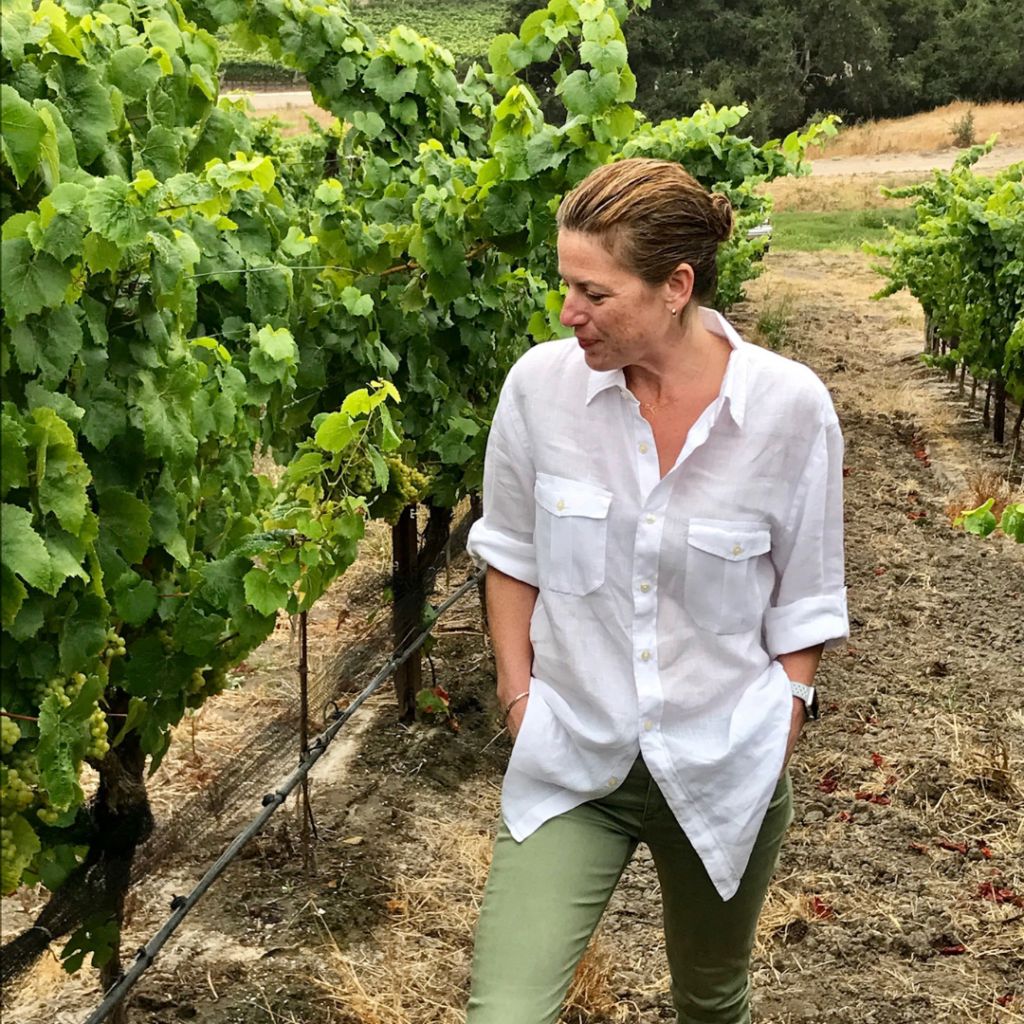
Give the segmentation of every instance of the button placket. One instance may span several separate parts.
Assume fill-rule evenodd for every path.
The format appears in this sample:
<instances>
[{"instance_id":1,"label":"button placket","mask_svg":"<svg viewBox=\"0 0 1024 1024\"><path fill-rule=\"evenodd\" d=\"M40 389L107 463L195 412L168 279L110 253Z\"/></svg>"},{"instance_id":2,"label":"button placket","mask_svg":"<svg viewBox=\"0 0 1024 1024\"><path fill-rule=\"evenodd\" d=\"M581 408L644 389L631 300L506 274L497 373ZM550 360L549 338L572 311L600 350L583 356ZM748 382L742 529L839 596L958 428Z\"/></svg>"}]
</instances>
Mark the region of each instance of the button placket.
<instances>
[{"instance_id":1,"label":"button placket","mask_svg":"<svg viewBox=\"0 0 1024 1024\"><path fill-rule=\"evenodd\" d=\"M658 661L656 581L664 520L664 515L659 507L641 508L637 523L634 556L633 651L634 683L643 716L653 720L655 716L650 713L660 706L662 697L659 676Z\"/></svg>"}]
</instances>

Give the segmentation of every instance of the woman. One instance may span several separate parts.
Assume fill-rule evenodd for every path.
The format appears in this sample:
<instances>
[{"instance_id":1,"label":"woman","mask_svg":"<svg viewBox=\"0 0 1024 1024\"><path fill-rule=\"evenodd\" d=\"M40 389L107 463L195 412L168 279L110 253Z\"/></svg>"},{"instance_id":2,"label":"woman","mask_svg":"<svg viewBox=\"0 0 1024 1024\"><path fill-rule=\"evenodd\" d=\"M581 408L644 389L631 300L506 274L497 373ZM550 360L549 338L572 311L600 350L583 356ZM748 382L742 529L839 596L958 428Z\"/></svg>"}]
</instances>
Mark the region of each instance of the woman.
<instances>
[{"instance_id":1,"label":"woman","mask_svg":"<svg viewBox=\"0 0 1024 1024\"><path fill-rule=\"evenodd\" d=\"M671 162L631 158L597 169L565 199L559 211L558 264L568 290L560 319L576 336L534 347L517 362L504 385L488 442L483 513L468 541L474 559L487 564L487 607L497 666L498 698L515 741L502 792L503 815L477 933L468 1024L545 1024L555 1021L575 967L622 871L639 842L648 843L659 875L675 1007L684 1024L739 1024L749 1021L749 959L757 919L792 808L786 764L813 703L813 680L821 652L847 635L842 546L842 438L827 390L808 369L743 341L723 317L705 306L715 296L717 247L732 233L731 207Z\"/></svg>"}]
</instances>

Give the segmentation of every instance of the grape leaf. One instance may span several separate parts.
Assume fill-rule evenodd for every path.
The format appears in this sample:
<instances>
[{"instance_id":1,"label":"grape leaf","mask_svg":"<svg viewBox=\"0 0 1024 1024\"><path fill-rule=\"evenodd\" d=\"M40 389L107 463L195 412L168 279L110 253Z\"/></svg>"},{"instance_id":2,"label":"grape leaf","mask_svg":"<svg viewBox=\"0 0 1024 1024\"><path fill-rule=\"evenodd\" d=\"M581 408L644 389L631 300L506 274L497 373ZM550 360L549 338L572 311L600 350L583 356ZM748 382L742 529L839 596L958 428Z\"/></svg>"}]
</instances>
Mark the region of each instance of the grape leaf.
<instances>
[{"instance_id":1,"label":"grape leaf","mask_svg":"<svg viewBox=\"0 0 1024 1024\"><path fill-rule=\"evenodd\" d=\"M0 125L2 129L2 154L13 171L18 185L23 185L38 165L40 154L40 144L47 132L47 127L37 112L10 85L4 84L0 86Z\"/></svg>"},{"instance_id":2,"label":"grape leaf","mask_svg":"<svg viewBox=\"0 0 1024 1024\"><path fill-rule=\"evenodd\" d=\"M48 253L37 253L26 238L3 240L0 273L0 292L6 316L16 321L46 308L60 305L71 280L70 272Z\"/></svg>"},{"instance_id":3,"label":"grape leaf","mask_svg":"<svg viewBox=\"0 0 1024 1024\"><path fill-rule=\"evenodd\" d=\"M57 105L66 123L75 127L75 140L80 164L84 167L90 165L107 147L107 136L116 126L110 91L104 86L96 69L81 64L66 62L52 65L46 79L56 93Z\"/></svg>"},{"instance_id":4,"label":"grape leaf","mask_svg":"<svg viewBox=\"0 0 1024 1024\"><path fill-rule=\"evenodd\" d=\"M405 68L398 72L393 61L385 56L379 56L372 60L364 73L363 80L366 86L387 103L393 103L415 89L418 73L415 68Z\"/></svg>"},{"instance_id":5,"label":"grape leaf","mask_svg":"<svg viewBox=\"0 0 1024 1024\"><path fill-rule=\"evenodd\" d=\"M352 423L350 416L340 412L327 415L317 429L315 436L315 444L326 451L334 453L342 451L359 435L360 427Z\"/></svg>"},{"instance_id":6,"label":"grape leaf","mask_svg":"<svg viewBox=\"0 0 1024 1024\"><path fill-rule=\"evenodd\" d=\"M27 583L47 593L55 593L56 589L51 589L51 561L43 539L32 526L32 515L26 509L4 502L0 508L0 552L3 564Z\"/></svg>"},{"instance_id":7,"label":"grape leaf","mask_svg":"<svg viewBox=\"0 0 1024 1024\"><path fill-rule=\"evenodd\" d=\"M6 497L11 489L26 486L28 482L28 469L25 451L26 435L13 403L5 403L0 421L0 497Z\"/></svg>"},{"instance_id":8,"label":"grape leaf","mask_svg":"<svg viewBox=\"0 0 1024 1024\"><path fill-rule=\"evenodd\" d=\"M102 968L112 958L120 936L120 929L115 919L99 916L93 916L75 930L60 953L63 968L69 973L73 973L80 969L88 953L93 953L91 963L94 968Z\"/></svg>"},{"instance_id":9,"label":"grape leaf","mask_svg":"<svg viewBox=\"0 0 1024 1024\"><path fill-rule=\"evenodd\" d=\"M106 645L106 633L109 608L106 602L95 594L88 593L81 596L70 615L62 621L59 646L61 672L69 673L90 670Z\"/></svg>"},{"instance_id":10,"label":"grape leaf","mask_svg":"<svg viewBox=\"0 0 1024 1024\"><path fill-rule=\"evenodd\" d=\"M111 55L107 69L107 79L121 91L127 100L142 99L161 76L160 68L148 49L139 45L129 45L115 49Z\"/></svg>"},{"instance_id":11,"label":"grape leaf","mask_svg":"<svg viewBox=\"0 0 1024 1024\"><path fill-rule=\"evenodd\" d=\"M138 626L144 623L155 611L158 603L157 589L151 581L143 579L134 573L126 573L119 581L113 593L114 610L123 622L129 625Z\"/></svg>"},{"instance_id":12,"label":"grape leaf","mask_svg":"<svg viewBox=\"0 0 1024 1024\"><path fill-rule=\"evenodd\" d=\"M145 240L150 212L142 203L138 194L123 177L109 176L98 181L85 201L90 225L95 232L119 246L124 247Z\"/></svg>"},{"instance_id":13,"label":"grape leaf","mask_svg":"<svg viewBox=\"0 0 1024 1024\"><path fill-rule=\"evenodd\" d=\"M91 475L77 448L74 436L67 424L52 408L36 408L27 431L29 442L35 447L45 449L45 461L41 479L37 480L39 507L44 512L52 512L64 527L74 535L80 530L89 505L87 491Z\"/></svg>"},{"instance_id":14,"label":"grape leaf","mask_svg":"<svg viewBox=\"0 0 1024 1024\"><path fill-rule=\"evenodd\" d=\"M40 706L38 719L39 733L37 752L41 787L46 791L50 803L55 809L63 810L81 801L82 793L78 780L79 766L91 739L86 719L70 716L71 707L62 708L56 693L50 693Z\"/></svg>"},{"instance_id":15,"label":"grape leaf","mask_svg":"<svg viewBox=\"0 0 1024 1024\"><path fill-rule=\"evenodd\" d=\"M99 498L101 531L105 534L111 544L122 553L129 564L138 564L143 560L148 550L151 536L150 513L148 505L136 496L121 488L112 488L100 491Z\"/></svg>"},{"instance_id":16,"label":"grape leaf","mask_svg":"<svg viewBox=\"0 0 1024 1024\"><path fill-rule=\"evenodd\" d=\"M26 373L39 372L39 381L45 388L56 388L65 378L81 348L83 335L81 327L71 307L63 305L55 309L46 310L35 320L30 323L17 324L12 332L12 341L19 368Z\"/></svg>"},{"instance_id":17,"label":"grape leaf","mask_svg":"<svg viewBox=\"0 0 1024 1024\"><path fill-rule=\"evenodd\" d=\"M590 116L603 112L616 98L620 90L620 77L615 71L604 73L596 69L589 72L583 69L577 69L560 84L556 91L562 98L569 113Z\"/></svg>"},{"instance_id":18,"label":"grape leaf","mask_svg":"<svg viewBox=\"0 0 1024 1024\"><path fill-rule=\"evenodd\" d=\"M12 626L23 606L28 593L24 586L5 563L0 568L0 621L6 629Z\"/></svg>"},{"instance_id":19,"label":"grape leaf","mask_svg":"<svg viewBox=\"0 0 1024 1024\"><path fill-rule=\"evenodd\" d=\"M150 129L138 154L143 166L152 170L159 179L171 178L182 170L185 145L180 131L160 125L155 125Z\"/></svg>"},{"instance_id":20,"label":"grape leaf","mask_svg":"<svg viewBox=\"0 0 1024 1024\"><path fill-rule=\"evenodd\" d=\"M246 601L262 615L270 615L274 614L287 603L290 592L289 588L273 579L263 568L254 567L244 576L244 588Z\"/></svg>"},{"instance_id":21,"label":"grape leaf","mask_svg":"<svg viewBox=\"0 0 1024 1024\"><path fill-rule=\"evenodd\" d=\"M130 391L133 401L133 412L140 416L147 454L168 460L172 464L194 460L198 443L191 432L189 419L190 399L197 385L188 368L184 366L162 376L159 387L149 371L140 371Z\"/></svg>"},{"instance_id":22,"label":"grape leaf","mask_svg":"<svg viewBox=\"0 0 1024 1024\"><path fill-rule=\"evenodd\" d=\"M110 380L102 380L83 395L86 410L82 425L82 433L93 447L102 452L115 437L124 432L127 422L127 414L124 392Z\"/></svg>"},{"instance_id":23,"label":"grape leaf","mask_svg":"<svg viewBox=\"0 0 1024 1024\"><path fill-rule=\"evenodd\" d=\"M230 555L225 558L209 561L199 570L202 581L202 597L214 607L227 609L234 615L243 601L242 579L252 565L249 559L238 555Z\"/></svg>"},{"instance_id":24,"label":"grape leaf","mask_svg":"<svg viewBox=\"0 0 1024 1024\"><path fill-rule=\"evenodd\" d=\"M287 329L265 326L256 334L255 343L250 356L250 364L258 379L265 384L286 380L290 376L294 376L298 355L298 349L291 334Z\"/></svg>"}]
</instances>

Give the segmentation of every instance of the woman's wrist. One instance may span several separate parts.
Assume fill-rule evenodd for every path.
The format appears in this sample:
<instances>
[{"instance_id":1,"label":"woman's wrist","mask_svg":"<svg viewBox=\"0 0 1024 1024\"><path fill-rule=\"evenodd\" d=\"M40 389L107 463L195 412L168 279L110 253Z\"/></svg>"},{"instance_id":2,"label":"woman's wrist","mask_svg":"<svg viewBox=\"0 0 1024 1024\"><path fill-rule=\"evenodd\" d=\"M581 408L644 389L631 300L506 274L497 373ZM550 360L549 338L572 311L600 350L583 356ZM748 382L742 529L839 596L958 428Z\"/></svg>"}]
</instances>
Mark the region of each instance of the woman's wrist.
<instances>
[{"instance_id":1,"label":"woman's wrist","mask_svg":"<svg viewBox=\"0 0 1024 1024\"><path fill-rule=\"evenodd\" d=\"M506 727L509 715L514 708L529 697L529 689L516 693L507 703L503 704L501 714L501 723L502 727Z\"/></svg>"}]
</instances>

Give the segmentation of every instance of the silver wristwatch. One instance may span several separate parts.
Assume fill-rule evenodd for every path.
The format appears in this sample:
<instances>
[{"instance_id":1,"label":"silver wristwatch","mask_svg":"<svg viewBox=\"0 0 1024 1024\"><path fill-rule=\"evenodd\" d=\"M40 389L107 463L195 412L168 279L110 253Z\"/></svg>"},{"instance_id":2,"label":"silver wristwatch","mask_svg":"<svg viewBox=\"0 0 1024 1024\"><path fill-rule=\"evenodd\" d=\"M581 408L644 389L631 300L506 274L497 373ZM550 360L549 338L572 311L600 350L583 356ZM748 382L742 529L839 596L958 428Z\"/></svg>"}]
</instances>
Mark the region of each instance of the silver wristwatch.
<instances>
[{"instance_id":1,"label":"silver wristwatch","mask_svg":"<svg viewBox=\"0 0 1024 1024\"><path fill-rule=\"evenodd\" d=\"M817 720L819 716L818 696L815 687L790 680L792 696L798 698L804 702L806 716L808 720Z\"/></svg>"}]
</instances>

